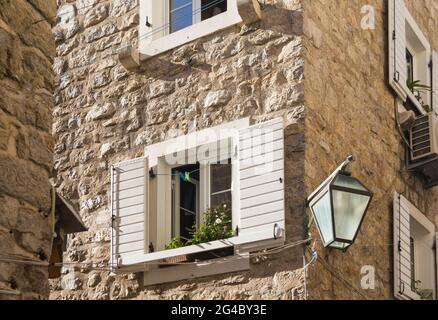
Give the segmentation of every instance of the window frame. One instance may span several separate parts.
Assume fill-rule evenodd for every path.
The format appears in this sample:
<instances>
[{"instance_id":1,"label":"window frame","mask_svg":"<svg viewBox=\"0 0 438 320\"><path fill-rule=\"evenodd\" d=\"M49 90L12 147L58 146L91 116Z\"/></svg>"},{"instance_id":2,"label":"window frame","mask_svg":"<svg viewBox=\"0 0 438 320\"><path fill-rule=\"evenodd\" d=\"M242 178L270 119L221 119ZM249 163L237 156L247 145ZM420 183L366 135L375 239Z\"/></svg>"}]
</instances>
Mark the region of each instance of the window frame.
<instances>
[{"instance_id":1,"label":"window frame","mask_svg":"<svg viewBox=\"0 0 438 320\"><path fill-rule=\"evenodd\" d=\"M429 66L431 59L431 47L429 42L423 33L408 9L406 9L405 16L406 28L405 32L406 46L406 50L408 50L412 56L413 81L420 80L422 84L432 85L431 71ZM408 99L413 103L420 113L425 114L424 110L420 103L412 92L408 88L406 92ZM422 94L424 103L431 105L432 101L432 97L431 94Z\"/></svg>"},{"instance_id":2,"label":"window frame","mask_svg":"<svg viewBox=\"0 0 438 320\"><path fill-rule=\"evenodd\" d=\"M226 11L201 22L201 14L196 14L192 25L171 33L169 23L170 18L169 1L145 0L140 0L139 48L140 53L146 56L154 56L170 50L197 39L242 22L242 19L239 14L236 0L227 0L227 11ZM193 10L202 3L200 0L194 0L195 4ZM146 16L148 20L152 27L146 25Z\"/></svg>"},{"instance_id":3,"label":"window frame","mask_svg":"<svg viewBox=\"0 0 438 320\"><path fill-rule=\"evenodd\" d=\"M239 141L236 135L240 129L249 127L249 118L244 118L212 128L198 131L153 145L145 147L145 154L149 159L149 164L150 168L156 168L157 178L156 182L157 186L156 190L157 194L156 199L156 212L165 212L165 214L157 218L157 222L155 226L156 230L166 230L162 234L156 233L155 253L164 250L166 245L172 234L171 207L171 193L165 190L171 190L171 176L167 174L171 172L171 167L162 161L164 156L171 154L189 150L188 153L191 153L193 149L213 143L217 143L226 139L230 139L231 143L230 153L233 153L235 144ZM239 220L239 202L238 175L239 165L233 165L239 161L233 155L228 154L232 160L232 226L234 230ZM210 180L208 179L200 179L200 190L207 190L200 193L200 212L204 212L208 209L210 189L209 184ZM200 162L200 175L209 176L208 166ZM200 142L195 145L189 145L195 140ZM216 134L209 134L214 132ZM176 167L180 166L179 163Z\"/></svg>"}]
</instances>

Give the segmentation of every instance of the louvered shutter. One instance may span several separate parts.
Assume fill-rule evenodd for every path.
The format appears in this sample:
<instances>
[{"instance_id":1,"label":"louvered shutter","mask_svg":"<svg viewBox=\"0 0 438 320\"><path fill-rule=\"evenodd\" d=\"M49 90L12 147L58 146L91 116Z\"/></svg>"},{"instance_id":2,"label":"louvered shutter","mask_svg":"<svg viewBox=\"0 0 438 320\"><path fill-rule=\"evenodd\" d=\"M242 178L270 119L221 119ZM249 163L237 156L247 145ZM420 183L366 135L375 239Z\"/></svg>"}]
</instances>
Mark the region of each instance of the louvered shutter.
<instances>
[{"instance_id":1,"label":"louvered shutter","mask_svg":"<svg viewBox=\"0 0 438 320\"><path fill-rule=\"evenodd\" d=\"M436 263L435 267L436 273L436 279L435 277L436 283L436 288L437 290L438 288L438 233L436 233L435 236L435 253ZM438 291L436 290L435 291L435 296L438 301Z\"/></svg>"},{"instance_id":2,"label":"louvered shutter","mask_svg":"<svg viewBox=\"0 0 438 320\"><path fill-rule=\"evenodd\" d=\"M253 250L275 246L284 243L285 232L284 201L284 151L283 120L279 118L241 130L239 134L239 186L238 191L239 205L238 236L241 241L241 250Z\"/></svg>"},{"instance_id":3,"label":"louvered shutter","mask_svg":"<svg viewBox=\"0 0 438 320\"><path fill-rule=\"evenodd\" d=\"M399 299L405 300L410 299L414 299L417 297L416 293L412 291L411 272L411 241L410 218L410 209L411 205L409 201L401 195L395 192L394 201L394 215L393 219L394 239L394 296Z\"/></svg>"},{"instance_id":4,"label":"louvered shutter","mask_svg":"<svg viewBox=\"0 0 438 320\"><path fill-rule=\"evenodd\" d=\"M432 106L436 114L438 115L438 52L434 51L433 50L432 57L432 91L433 89L432 98Z\"/></svg>"},{"instance_id":5,"label":"louvered shutter","mask_svg":"<svg viewBox=\"0 0 438 320\"><path fill-rule=\"evenodd\" d=\"M115 266L129 265L129 260L135 260L136 257L142 256L147 253L148 235L147 231L148 187L148 158L139 158L112 166L111 193L111 211L113 220L112 225L111 249L112 265Z\"/></svg>"},{"instance_id":6,"label":"louvered shutter","mask_svg":"<svg viewBox=\"0 0 438 320\"><path fill-rule=\"evenodd\" d=\"M407 79L406 48L406 9L404 0L388 0L389 42L389 59L388 63L389 67L389 83L403 101L406 100L408 91L406 83Z\"/></svg>"}]
</instances>

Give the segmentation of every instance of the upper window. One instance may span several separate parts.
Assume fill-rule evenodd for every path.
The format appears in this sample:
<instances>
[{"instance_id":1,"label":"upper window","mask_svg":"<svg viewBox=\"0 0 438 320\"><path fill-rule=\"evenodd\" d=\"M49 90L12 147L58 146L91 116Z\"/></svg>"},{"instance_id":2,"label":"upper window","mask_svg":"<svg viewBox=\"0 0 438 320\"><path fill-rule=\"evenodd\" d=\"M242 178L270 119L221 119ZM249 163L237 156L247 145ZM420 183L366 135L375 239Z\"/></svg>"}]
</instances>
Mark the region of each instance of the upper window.
<instances>
[{"instance_id":1,"label":"upper window","mask_svg":"<svg viewBox=\"0 0 438 320\"><path fill-rule=\"evenodd\" d=\"M196 39L218 31L236 24L243 21L239 13L237 0L140 0L139 50L144 57L150 57L172 49Z\"/></svg>"},{"instance_id":2,"label":"upper window","mask_svg":"<svg viewBox=\"0 0 438 320\"><path fill-rule=\"evenodd\" d=\"M402 100L406 102L406 106L413 106L417 112L426 113L430 111L432 102L431 77L430 63L431 59L431 48L429 43L412 16L407 9L403 0L390 0L389 3L389 75L390 84Z\"/></svg>"},{"instance_id":3,"label":"upper window","mask_svg":"<svg viewBox=\"0 0 438 320\"><path fill-rule=\"evenodd\" d=\"M206 20L224 12L227 11L227 0L169 0L169 23L170 33L172 33L190 26L193 24Z\"/></svg>"}]
</instances>

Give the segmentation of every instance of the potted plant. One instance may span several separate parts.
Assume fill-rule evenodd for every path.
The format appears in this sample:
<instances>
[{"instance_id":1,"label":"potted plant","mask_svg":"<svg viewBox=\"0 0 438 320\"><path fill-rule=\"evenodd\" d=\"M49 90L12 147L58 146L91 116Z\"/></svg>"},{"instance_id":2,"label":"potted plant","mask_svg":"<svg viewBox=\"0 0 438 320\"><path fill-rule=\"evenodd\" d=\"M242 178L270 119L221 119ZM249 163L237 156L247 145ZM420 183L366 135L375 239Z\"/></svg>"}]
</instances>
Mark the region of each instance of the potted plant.
<instances>
[{"instance_id":1,"label":"potted plant","mask_svg":"<svg viewBox=\"0 0 438 320\"><path fill-rule=\"evenodd\" d=\"M223 204L217 207L208 209L204 214L204 223L197 228L193 226L196 231L192 234L192 238L184 242L179 238L173 238L170 243L166 245L166 249L172 249L209 242L226 239L233 236L231 210L228 204ZM212 254L207 252L203 253L190 254L186 256L179 256L166 259L166 261L174 263L179 262L191 262L197 260L203 260L212 258ZM220 251L216 253L220 256Z\"/></svg>"},{"instance_id":2,"label":"potted plant","mask_svg":"<svg viewBox=\"0 0 438 320\"><path fill-rule=\"evenodd\" d=\"M415 281L414 290L419 296L421 300L433 300L433 292L435 292L431 289L424 289L420 288L421 281L420 280L416 280L418 281Z\"/></svg>"},{"instance_id":3,"label":"potted plant","mask_svg":"<svg viewBox=\"0 0 438 320\"><path fill-rule=\"evenodd\" d=\"M431 106L425 103L422 97L423 92L424 93L431 92L432 88L428 85L422 84L420 80L413 80L411 81L407 81L407 86L409 90L413 93L415 97L422 107L427 113L431 112L432 110Z\"/></svg>"}]
</instances>

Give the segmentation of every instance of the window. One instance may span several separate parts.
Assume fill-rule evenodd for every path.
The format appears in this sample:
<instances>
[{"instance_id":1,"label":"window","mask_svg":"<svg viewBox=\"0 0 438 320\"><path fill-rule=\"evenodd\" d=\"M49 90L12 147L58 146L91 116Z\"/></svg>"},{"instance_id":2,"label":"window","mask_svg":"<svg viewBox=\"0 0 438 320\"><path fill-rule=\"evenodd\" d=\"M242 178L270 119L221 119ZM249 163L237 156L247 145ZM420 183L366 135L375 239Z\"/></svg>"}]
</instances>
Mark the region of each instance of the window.
<instances>
[{"instance_id":1,"label":"window","mask_svg":"<svg viewBox=\"0 0 438 320\"><path fill-rule=\"evenodd\" d=\"M170 0L169 11L169 22L170 34L190 26L195 23L206 20L227 11L227 0Z\"/></svg>"},{"instance_id":2,"label":"window","mask_svg":"<svg viewBox=\"0 0 438 320\"><path fill-rule=\"evenodd\" d=\"M431 48L429 43L412 16L407 9L403 0L389 0L389 43L389 83L401 99L405 102L407 101L406 106L413 105L417 112L423 114L429 111L432 100L432 95L431 90L424 89L412 88L412 83L417 81L422 85L431 86L431 71L429 67L431 59Z\"/></svg>"},{"instance_id":3,"label":"window","mask_svg":"<svg viewBox=\"0 0 438 320\"><path fill-rule=\"evenodd\" d=\"M413 56L411 53L407 48L406 50L406 56L407 74L407 83L410 83L414 81L414 67Z\"/></svg>"},{"instance_id":4,"label":"window","mask_svg":"<svg viewBox=\"0 0 438 320\"><path fill-rule=\"evenodd\" d=\"M436 299L435 245L435 240L436 236L434 224L427 219L418 209L403 196L396 193L394 197L394 294L397 299Z\"/></svg>"},{"instance_id":5,"label":"window","mask_svg":"<svg viewBox=\"0 0 438 320\"><path fill-rule=\"evenodd\" d=\"M185 28L193 24L193 18L194 14L193 9L194 8L193 3L195 1L189 0L170 0L169 17L170 23L169 21L170 27L170 33L172 33Z\"/></svg>"},{"instance_id":6,"label":"window","mask_svg":"<svg viewBox=\"0 0 438 320\"><path fill-rule=\"evenodd\" d=\"M172 223L173 227L172 232L172 238L178 237L185 242L189 240L195 231L195 227L199 226L200 214L200 208L199 204L200 192L199 182L200 178L199 170L200 166L197 164L195 165L188 165L172 169Z\"/></svg>"},{"instance_id":7,"label":"window","mask_svg":"<svg viewBox=\"0 0 438 320\"><path fill-rule=\"evenodd\" d=\"M250 23L254 17L258 17L260 10L257 1L215 0L140 0L139 51L142 58L146 59L169 50L196 39L240 23L245 19L245 23ZM244 13L242 18L239 13L240 9ZM248 14L254 11L254 14Z\"/></svg>"},{"instance_id":8,"label":"window","mask_svg":"<svg viewBox=\"0 0 438 320\"><path fill-rule=\"evenodd\" d=\"M236 271L248 268L247 252L274 247L284 242L284 191L283 120L279 118L252 126L248 125L248 119L239 120L146 147L144 157L123 162L112 166L111 191L112 232L111 257L114 268L125 270L145 271L145 283L150 284L173 281L187 277ZM145 263L168 263L198 261L193 267L184 266L174 272L164 271L172 268L145 267ZM221 267L205 268L201 261L207 259L226 259L230 254L244 257L243 261L225 260ZM210 227L209 232L198 233L196 239L194 232Z\"/></svg>"},{"instance_id":9,"label":"window","mask_svg":"<svg viewBox=\"0 0 438 320\"><path fill-rule=\"evenodd\" d=\"M210 207L216 207L225 204L232 208L231 179L232 181L231 159L229 159L227 164L212 164L210 167Z\"/></svg>"}]
</instances>

